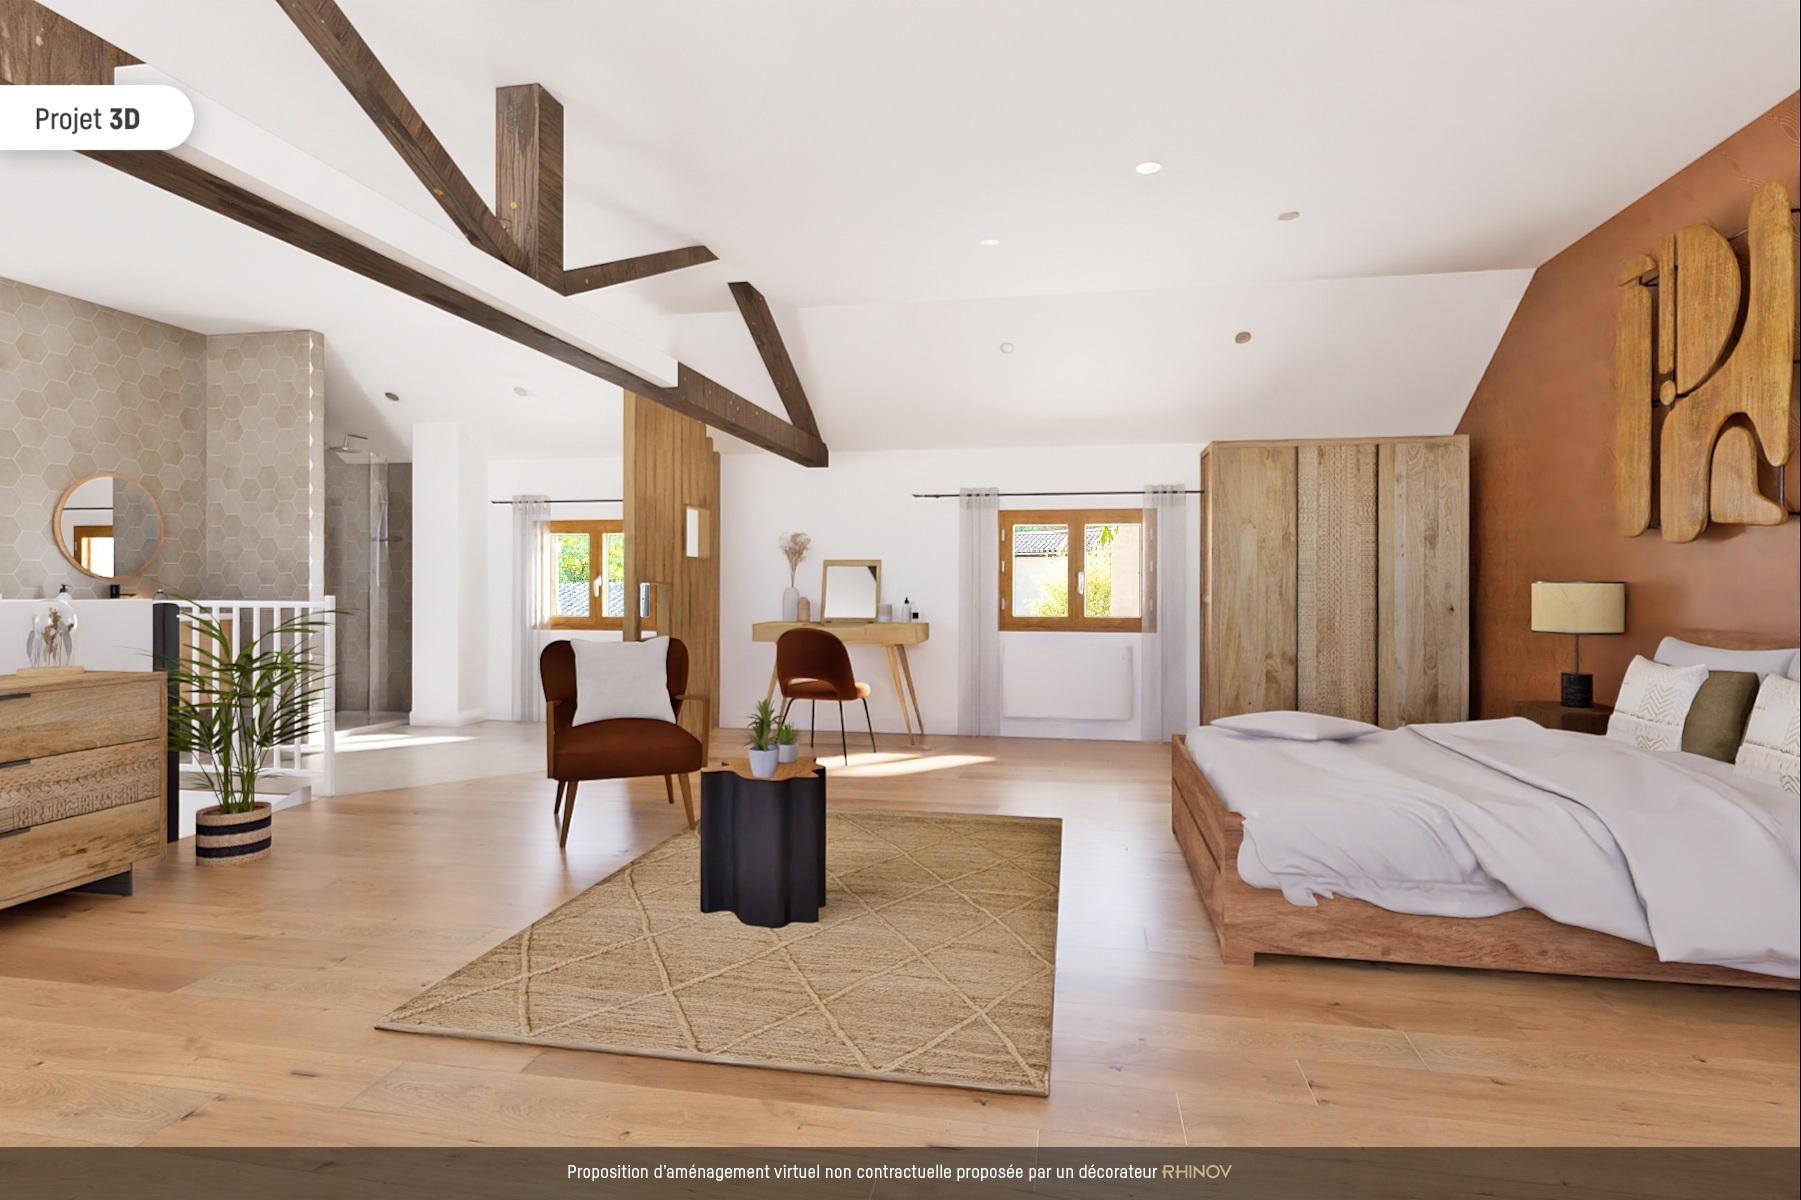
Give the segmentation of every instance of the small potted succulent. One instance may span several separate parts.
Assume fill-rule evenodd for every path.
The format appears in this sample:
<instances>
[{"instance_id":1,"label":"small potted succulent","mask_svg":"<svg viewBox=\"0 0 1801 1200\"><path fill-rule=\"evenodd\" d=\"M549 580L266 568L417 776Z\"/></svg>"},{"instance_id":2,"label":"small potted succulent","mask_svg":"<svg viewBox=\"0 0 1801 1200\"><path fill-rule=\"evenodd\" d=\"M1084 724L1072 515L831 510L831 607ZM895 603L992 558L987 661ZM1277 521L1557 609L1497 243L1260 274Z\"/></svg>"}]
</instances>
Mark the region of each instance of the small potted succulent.
<instances>
[{"instance_id":1,"label":"small potted succulent","mask_svg":"<svg viewBox=\"0 0 1801 1200\"><path fill-rule=\"evenodd\" d=\"M753 777L766 779L775 776L778 763L778 750L776 746L776 731L779 721L770 700L760 700L747 725L749 736L748 755Z\"/></svg>"},{"instance_id":2,"label":"small potted succulent","mask_svg":"<svg viewBox=\"0 0 1801 1200\"><path fill-rule=\"evenodd\" d=\"M779 724L776 737L777 742L778 762L785 764L795 763L798 759L798 731L791 725L784 721Z\"/></svg>"}]
</instances>

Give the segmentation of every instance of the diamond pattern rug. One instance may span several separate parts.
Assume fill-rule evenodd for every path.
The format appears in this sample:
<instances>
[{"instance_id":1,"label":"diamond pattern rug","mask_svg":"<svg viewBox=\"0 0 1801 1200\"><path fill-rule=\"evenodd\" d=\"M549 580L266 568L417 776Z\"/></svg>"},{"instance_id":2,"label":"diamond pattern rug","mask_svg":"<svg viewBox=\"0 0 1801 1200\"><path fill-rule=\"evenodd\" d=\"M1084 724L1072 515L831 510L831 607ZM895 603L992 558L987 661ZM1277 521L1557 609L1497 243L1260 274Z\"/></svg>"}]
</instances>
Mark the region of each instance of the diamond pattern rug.
<instances>
[{"instance_id":1,"label":"diamond pattern rug","mask_svg":"<svg viewBox=\"0 0 1801 1200\"><path fill-rule=\"evenodd\" d=\"M743 925L731 912L699 913L699 839L690 831L671 838L391 1013L376 1028L1042 1095L1048 1094L1061 833L1057 820L976 815L830 812L827 827L828 902L819 922L766 929Z\"/></svg>"}]
</instances>

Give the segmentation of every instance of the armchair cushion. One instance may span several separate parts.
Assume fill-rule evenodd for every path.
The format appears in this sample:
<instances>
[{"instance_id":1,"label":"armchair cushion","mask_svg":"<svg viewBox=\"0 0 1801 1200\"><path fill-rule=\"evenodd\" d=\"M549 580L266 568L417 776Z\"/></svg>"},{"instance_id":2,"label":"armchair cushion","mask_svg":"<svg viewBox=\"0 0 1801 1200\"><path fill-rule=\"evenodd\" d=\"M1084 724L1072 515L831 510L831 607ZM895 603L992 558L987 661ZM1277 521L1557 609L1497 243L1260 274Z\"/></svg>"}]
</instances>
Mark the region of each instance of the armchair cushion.
<instances>
[{"instance_id":1,"label":"armchair cushion","mask_svg":"<svg viewBox=\"0 0 1801 1200\"><path fill-rule=\"evenodd\" d=\"M671 720L620 718L574 726L556 734L551 772L554 778L586 780L684 774L700 770L703 765L703 753L700 741Z\"/></svg>"},{"instance_id":2,"label":"armchair cushion","mask_svg":"<svg viewBox=\"0 0 1801 1200\"><path fill-rule=\"evenodd\" d=\"M591 723L623 719L674 722L675 714L670 692L667 667L670 639L662 637L640 642L573 641L576 703L571 724L577 728Z\"/></svg>"}]
</instances>

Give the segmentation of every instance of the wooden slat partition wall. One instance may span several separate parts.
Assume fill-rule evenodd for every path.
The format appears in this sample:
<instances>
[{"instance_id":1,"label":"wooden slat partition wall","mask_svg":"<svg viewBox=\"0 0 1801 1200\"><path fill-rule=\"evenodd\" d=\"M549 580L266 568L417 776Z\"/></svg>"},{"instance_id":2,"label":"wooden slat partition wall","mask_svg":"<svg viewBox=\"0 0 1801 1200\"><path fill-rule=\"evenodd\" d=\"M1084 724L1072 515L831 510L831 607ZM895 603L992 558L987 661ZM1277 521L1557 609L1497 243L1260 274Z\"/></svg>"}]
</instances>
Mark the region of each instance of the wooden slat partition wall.
<instances>
[{"instance_id":1,"label":"wooden slat partition wall","mask_svg":"<svg viewBox=\"0 0 1801 1200\"><path fill-rule=\"evenodd\" d=\"M685 643L690 655L689 693L707 696L709 706L684 705L681 725L705 741L704 721L734 725L736 715L719 713L720 615L719 524L720 460L704 425L627 391L624 396L624 514L626 595L624 637L636 641L641 633L637 602L640 582L659 583L654 633L672 635ZM685 511L690 506L703 509L714 536L707 538L707 557L687 558L685 551Z\"/></svg>"},{"instance_id":2,"label":"wooden slat partition wall","mask_svg":"<svg viewBox=\"0 0 1801 1200\"><path fill-rule=\"evenodd\" d=\"M1298 709L1374 722L1378 713L1376 659L1378 614L1377 581L1377 446L1372 443L1304 442L1297 448L1297 618L1296 692Z\"/></svg>"},{"instance_id":3,"label":"wooden slat partition wall","mask_svg":"<svg viewBox=\"0 0 1801 1200\"><path fill-rule=\"evenodd\" d=\"M1388 728L1407 723L1464 720L1468 712L1469 609L1468 578L1469 542L1468 440L1464 436L1384 441L1379 446L1377 503L1380 513L1379 532L1378 723Z\"/></svg>"},{"instance_id":4,"label":"wooden slat partition wall","mask_svg":"<svg viewBox=\"0 0 1801 1200\"><path fill-rule=\"evenodd\" d=\"M1218 444L1203 451L1203 474L1207 481L1203 526L1209 543L1205 645L1211 650L1204 665L1207 681L1202 720L1240 713L1296 707L1296 450L1293 444Z\"/></svg>"}]
</instances>

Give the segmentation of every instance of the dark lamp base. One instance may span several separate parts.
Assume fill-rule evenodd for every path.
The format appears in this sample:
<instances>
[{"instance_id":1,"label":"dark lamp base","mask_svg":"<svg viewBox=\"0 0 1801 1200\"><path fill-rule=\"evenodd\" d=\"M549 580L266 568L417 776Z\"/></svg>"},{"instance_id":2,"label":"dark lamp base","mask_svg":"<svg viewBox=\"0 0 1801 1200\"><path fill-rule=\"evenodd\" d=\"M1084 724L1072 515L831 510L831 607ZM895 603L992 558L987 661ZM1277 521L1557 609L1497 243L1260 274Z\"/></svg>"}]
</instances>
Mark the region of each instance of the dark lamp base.
<instances>
[{"instance_id":1,"label":"dark lamp base","mask_svg":"<svg viewBox=\"0 0 1801 1200\"><path fill-rule=\"evenodd\" d=\"M1592 674L1575 674L1566 672L1561 675L1561 703L1564 708L1593 708Z\"/></svg>"}]
</instances>

